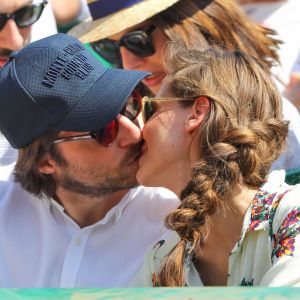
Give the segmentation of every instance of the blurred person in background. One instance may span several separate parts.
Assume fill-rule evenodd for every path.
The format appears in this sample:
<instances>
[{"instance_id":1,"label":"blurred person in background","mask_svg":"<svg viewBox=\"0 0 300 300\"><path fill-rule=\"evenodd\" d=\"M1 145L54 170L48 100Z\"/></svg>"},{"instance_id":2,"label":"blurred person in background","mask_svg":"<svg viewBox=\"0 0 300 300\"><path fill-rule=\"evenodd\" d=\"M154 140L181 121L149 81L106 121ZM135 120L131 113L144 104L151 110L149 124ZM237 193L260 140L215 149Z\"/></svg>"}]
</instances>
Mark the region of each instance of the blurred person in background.
<instances>
[{"instance_id":1,"label":"blurred person in background","mask_svg":"<svg viewBox=\"0 0 300 300\"><path fill-rule=\"evenodd\" d=\"M80 12L81 8L81 1L79 0L62 0L64 1L58 0L51 0L51 3L53 11L57 24L65 24L70 22L77 18Z\"/></svg>"},{"instance_id":2,"label":"blurred person in background","mask_svg":"<svg viewBox=\"0 0 300 300\"><path fill-rule=\"evenodd\" d=\"M16 0L0 0L0 68L4 65L8 58L9 54L13 51L19 50L28 43L53 34L57 32L56 24L51 7L47 2L42 0L38 1ZM0 134L0 166L7 165L16 161L17 155L17 151L11 147L4 137L4 136Z\"/></svg>"},{"instance_id":3,"label":"blurred person in background","mask_svg":"<svg viewBox=\"0 0 300 300\"><path fill-rule=\"evenodd\" d=\"M63 0L65 1L57 0L51 0L51 3L59 32L65 33L80 22L90 17L88 8L87 4L85 0Z\"/></svg>"},{"instance_id":4,"label":"blurred person in background","mask_svg":"<svg viewBox=\"0 0 300 300\"><path fill-rule=\"evenodd\" d=\"M272 69L272 73L278 78L277 85L280 90L289 100L293 102L300 112L300 41L298 37L300 30L300 18L299 14L300 8L300 0L238 0L244 10L252 19L266 27L273 29L278 33L278 37L283 42L279 46L278 52L281 64Z\"/></svg>"}]
</instances>

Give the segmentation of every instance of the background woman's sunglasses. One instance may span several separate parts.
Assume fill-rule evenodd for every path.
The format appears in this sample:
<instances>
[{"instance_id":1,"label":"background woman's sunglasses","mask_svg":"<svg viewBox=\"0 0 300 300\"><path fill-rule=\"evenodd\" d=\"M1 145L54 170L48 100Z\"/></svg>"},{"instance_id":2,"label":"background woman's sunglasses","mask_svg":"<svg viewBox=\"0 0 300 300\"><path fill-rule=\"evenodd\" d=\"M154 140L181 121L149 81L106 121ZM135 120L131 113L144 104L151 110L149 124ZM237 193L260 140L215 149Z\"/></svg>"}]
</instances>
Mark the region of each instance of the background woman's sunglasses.
<instances>
[{"instance_id":1,"label":"background woman's sunglasses","mask_svg":"<svg viewBox=\"0 0 300 300\"><path fill-rule=\"evenodd\" d=\"M10 14L0 13L0 30L2 30L6 23L9 19L14 19L14 20L16 24L19 28L24 28L29 26L35 23L40 17L44 9L48 2L46 1L40 2L42 3L26 6Z\"/></svg>"},{"instance_id":2,"label":"background woman's sunglasses","mask_svg":"<svg viewBox=\"0 0 300 300\"><path fill-rule=\"evenodd\" d=\"M105 147L110 146L115 140L118 134L119 127L117 118L113 120L103 128L98 130L94 130L86 134L65 137L61 137L57 139L53 142L55 144L64 142L81 140L88 139L94 139L100 144ZM142 100L140 95L137 91L133 91L126 104L123 108L120 113L132 121L135 120L141 111L142 107Z\"/></svg>"},{"instance_id":3,"label":"background woman's sunglasses","mask_svg":"<svg viewBox=\"0 0 300 300\"><path fill-rule=\"evenodd\" d=\"M93 43L91 45L94 50L107 61L116 66L122 66L122 62L120 50L121 45L134 54L140 57L145 57L153 55L155 53L155 49L152 40L151 33L157 28L153 25L144 30L139 30L126 33L119 41L116 41L108 39L103 39Z\"/></svg>"}]
</instances>

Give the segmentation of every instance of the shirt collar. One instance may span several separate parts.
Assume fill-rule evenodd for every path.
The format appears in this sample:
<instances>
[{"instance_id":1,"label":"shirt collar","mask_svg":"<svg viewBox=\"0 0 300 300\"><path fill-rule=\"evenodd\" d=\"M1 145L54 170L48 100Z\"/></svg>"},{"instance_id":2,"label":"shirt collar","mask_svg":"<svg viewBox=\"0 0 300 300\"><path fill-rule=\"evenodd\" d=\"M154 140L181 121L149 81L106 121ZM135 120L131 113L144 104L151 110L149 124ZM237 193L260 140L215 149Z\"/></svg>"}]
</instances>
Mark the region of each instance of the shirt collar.
<instances>
[{"instance_id":1,"label":"shirt collar","mask_svg":"<svg viewBox=\"0 0 300 300\"><path fill-rule=\"evenodd\" d=\"M134 189L130 189L128 193L123 196L123 197L119 203L112 208L106 213L105 217L100 220L96 223L93 226L101 224L105 224L114 217L115 217L114 222L117 222L120 218L124 210L133 197L133 193L135 193L136 188L132 188ZM65 218L69 218L69 216L64 212L64 208L62 205L52 198L50 200L51 206L55 207Z\"/></svg>"}]
</instances>

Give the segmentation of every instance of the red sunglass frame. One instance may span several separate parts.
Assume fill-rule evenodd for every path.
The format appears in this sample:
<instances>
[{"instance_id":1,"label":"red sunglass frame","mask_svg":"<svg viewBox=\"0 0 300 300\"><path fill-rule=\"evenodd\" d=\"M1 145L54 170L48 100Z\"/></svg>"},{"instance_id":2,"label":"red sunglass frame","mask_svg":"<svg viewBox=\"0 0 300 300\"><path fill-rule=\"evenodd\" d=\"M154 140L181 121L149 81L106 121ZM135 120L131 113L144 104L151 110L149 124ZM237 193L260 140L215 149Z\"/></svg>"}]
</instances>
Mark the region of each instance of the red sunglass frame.
<instances>
[{"instance_id":1,"label":"red sunglass frame","mask_svg":"<svg viewBox=\"0 0 300 300\"><path fill-rule=\"evenodd\" d=\"M87 139L94 139L100 144L104 147L108 147L113 144L118 135L119 127L119 123L117 118L107 124L103 129L93 130L86 134L78 135L74 136L60 137L56 139L53 143L54 144L71 141L75 141ZM126 103L120 113L125 116L132 121L134 121L142 110L142 98L140 94L136 89L131 94L130 99ZM126 108L128 104L131 99L137 99L138 106L134 115L130 113ZM127 111L127 116L126 114Z\"/></svg>"}]
</instances>

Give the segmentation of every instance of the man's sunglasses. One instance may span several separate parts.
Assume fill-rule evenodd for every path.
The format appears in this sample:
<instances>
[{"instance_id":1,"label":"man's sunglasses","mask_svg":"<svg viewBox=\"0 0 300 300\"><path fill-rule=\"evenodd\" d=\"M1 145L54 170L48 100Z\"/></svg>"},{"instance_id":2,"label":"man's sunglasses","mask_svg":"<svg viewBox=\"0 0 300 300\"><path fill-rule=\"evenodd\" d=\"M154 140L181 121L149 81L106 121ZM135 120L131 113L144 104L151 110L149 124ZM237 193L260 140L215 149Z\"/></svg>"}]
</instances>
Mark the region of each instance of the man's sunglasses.
<instances>
[{"instance_id":1,"label":"man's sunglasses","mask_svg":"<svg viewBox=\"0 0 300 300\"><path fill-rule=\"evenodd\" d=\"M102 57L110 63L116 66L122 66L122 61L121 57L120 48L122 46L137 56L141 57L145 57L153 55L155 53L155 49L152 40L151 34L156 28L153 24L145 30L139 30L126 33L119 41L115 41L110 39L103 39L93 43L91 43L92 48Z\"/></svg>"},{"instance_id":2,"label":"man's sunglasses","mask_svg":"<svg viewBox=\"0 0 300 300\"><path fill-rule=\"evenodd\" d=\"M6 23L9 19L13 19L18 27L20 28L24 28L29 26L35 23L40 17L44 9L48 2L47 1L43 1L42 3L36 4L26 6L12 13L8 14L4 13L0 13L0 30L2 30Z\"/></svg>"},{"instance_id":3,"label":"man's sunglasses","mask_svg":"<svg viewBox=\"0 0 300 300\"><path fill-rule=\"evenodd\" d=\"M71 141L75 141L87 139L94 139L100 144L105 147L109 146L114 142L117 137L119 128L118 120L116 118L112 121L103 128L98 130L94 130L86 134L65 137L61 137L57 139L53 142L54 144ZM138 91L133 91L126 104L123 108L120 113L132 121L136 119L140 112L142 108L142 99Z\"/></svg>"}]
</instances>

